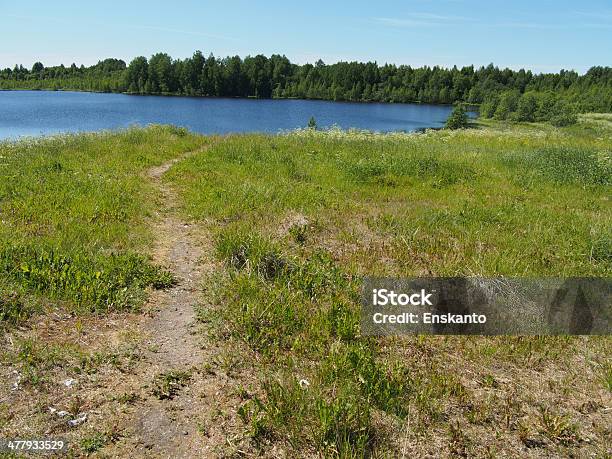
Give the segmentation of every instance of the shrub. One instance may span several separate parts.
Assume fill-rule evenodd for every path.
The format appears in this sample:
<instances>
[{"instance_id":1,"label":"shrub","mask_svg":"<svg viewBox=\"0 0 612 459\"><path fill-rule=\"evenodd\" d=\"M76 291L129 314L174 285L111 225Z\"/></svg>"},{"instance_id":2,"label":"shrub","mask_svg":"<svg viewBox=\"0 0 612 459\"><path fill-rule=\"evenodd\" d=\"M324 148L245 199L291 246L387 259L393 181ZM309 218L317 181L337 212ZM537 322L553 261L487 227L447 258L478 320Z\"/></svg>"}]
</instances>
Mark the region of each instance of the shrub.
<instances>
[{"instance_id":1,"label":"shrub","mask_svg":"<svg viewBox=\"0 0 612 459\"><path fill-rule=\"evenodd\" d=\"M482 104L480 108L480 116L487 118L493 118L496 110L499 103L499 97L495 94L486 98Z\"/></svg>"},{"instance_id":2,"label":"shrub","mask_svg":"<svg viewBox=\"0 0 612 459\"><path fill-rule=\"evenodd\" d=\"M560 127L568 126L577 123L577 116L575 112L568 105L560 103L557 108L555 114L551 117L550 122L553 126Z\"/></svg>"},{"instance_id":3,"label":"shrub","mask_svg":"<svg viewBox=\"0 0 612 459\"><path fill-rule=\"evenodd\" d=\"M494 115L494 118L498 120L504 120L509 119L510 115L516 110L518 103L519 99L519 95L518 91L507 91L502 94Z\"/></svg>"},{"instance_id":4,"label":"shrub","mask_svg":"<svg viewBox=\"0 0 612 459\"><path fill-rule=\"evenodd\" d=\"M535 121L549 121L553 115L555 111L555 107L557 104L557 97L554 93L548 92L538 93L538 105L535 116Z\"/></svg>"},{"instance_id":5,"label":"shrub","mask_svg":"<svg viewBox=\"0 0 612 459\"><path fill-rule=\"evenodd\" d=\"M521 96L518 102L517 110L515 113L513 118L517 121L524 121L531 122L535 121L536 112L538 107L538 102L536 96L532 93L526 93Z\"/></svg>"},{"instance_id":6,"label":"shrub","mask_svg":"<svg viewBox=\"0 0 612 459\"><path fill-rule=\"evenodd\" d=\"M446 122L445 128L450 129L460 129L468 127L469 121L467 113L463 105L456 105Z\"/></svg>"}]
</instances>

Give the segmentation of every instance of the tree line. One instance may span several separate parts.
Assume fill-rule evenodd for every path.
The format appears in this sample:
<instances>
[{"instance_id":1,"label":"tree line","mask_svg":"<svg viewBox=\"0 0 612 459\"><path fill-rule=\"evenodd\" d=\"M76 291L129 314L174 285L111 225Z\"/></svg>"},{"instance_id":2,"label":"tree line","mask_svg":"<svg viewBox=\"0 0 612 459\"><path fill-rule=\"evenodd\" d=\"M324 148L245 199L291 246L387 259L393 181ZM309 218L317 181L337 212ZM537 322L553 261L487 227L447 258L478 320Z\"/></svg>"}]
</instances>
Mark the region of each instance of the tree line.
<instances>
[{"instance_id":1,"label":"tree line","mask_svg":"<svg viewBox=\"0 0 612 459\"><path fill-rule=\"evenodd\" d=\"M522 94L515 90L501 92L501 94L489 94L480 107L480 115L486 118L492 118L500 120L508 120L532 122L549 122L558 127L570 125L577 122L577 108L555 93L548 91L544 92L528 91Z\"/></svg>"},{"instance_id":2,"label":"tree line","mask_svg":"<svg viewBox=\"0 0 612 459\"><path fill-rule=\"evenodd\" d=\"M499 118L519 118L521 113L528 113L528 118L539 119L552 99L558 113L565 110L580 111L612 112L612 67L593 66L584 74L563 70L557 73L535 74L528 70L501 69L493 65L477 68L470 66L449 69L436 66L415 68L405 65L350 62L343 62L327 65L320 60L313 64L297 65L282 55L220 58L197 51L188 59L174 59L166 53L156 53L148 59L141 55L127 64L121 59L106 59L90 67L72 65L47 67L37 61L30 70L20 65L0 71L0 89L62 89L140 94L158 94L200 96L316 99L342 101L413 102L421 103L448 104L460 102L483 105L487 113Z\"/></svg>"}]
</instances>

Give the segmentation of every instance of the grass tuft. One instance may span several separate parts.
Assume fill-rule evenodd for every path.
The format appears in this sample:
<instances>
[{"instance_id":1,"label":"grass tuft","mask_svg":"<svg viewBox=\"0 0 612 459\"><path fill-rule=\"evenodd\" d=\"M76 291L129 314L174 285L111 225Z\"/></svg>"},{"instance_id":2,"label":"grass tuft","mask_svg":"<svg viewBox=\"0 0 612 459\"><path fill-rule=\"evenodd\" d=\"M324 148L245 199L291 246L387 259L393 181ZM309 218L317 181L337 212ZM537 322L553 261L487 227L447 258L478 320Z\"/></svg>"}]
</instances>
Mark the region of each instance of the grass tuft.
<instances>
[{"instance_id":1,"label":"grass tuft","mask_svg":"<svg viewBox=\"0 0 612 459\"><path fill-rule=\"evenodd\" d=\"M191 377L190 371L171 370L156 376L152 393L160 400L173 398L177 395L181 388L187 384Z\"/></svg>"}]
</instances>

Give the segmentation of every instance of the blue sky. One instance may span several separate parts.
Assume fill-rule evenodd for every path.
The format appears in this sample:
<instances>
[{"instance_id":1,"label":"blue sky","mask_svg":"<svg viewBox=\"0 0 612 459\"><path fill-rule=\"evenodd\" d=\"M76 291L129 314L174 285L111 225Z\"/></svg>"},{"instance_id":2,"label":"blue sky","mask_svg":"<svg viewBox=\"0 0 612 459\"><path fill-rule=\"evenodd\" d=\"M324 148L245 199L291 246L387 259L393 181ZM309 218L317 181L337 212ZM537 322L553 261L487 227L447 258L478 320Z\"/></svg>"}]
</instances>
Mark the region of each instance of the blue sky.
<instances>
[{"instance_id":1,"label":"blue sky","mask_svg":"<svg viewBox=\"0 0 612 459\"><path fill-rule=\"evenodd\" d=\"M0 67L13 67L17 62L30 67L37 59L48 65L76 63L90 65L105 57L117 57L128 61L138 55L148 56L160 50L181 58L189 56L197 49L219 56L280 53L299 63L312 62L320 58L329 63L344 60L374 61L413 65L486 65L491 62L503 67L528 68L538 72L557 71L562 68L583 72L593 65L612 65L612 1L516 0L511 1L483 0L326 1L312 0L297 2L273 0L264 1L225 0L221 1L168 0L108 0L103 2L65 1L0 0Z\"/></svg>"}]
</instances>

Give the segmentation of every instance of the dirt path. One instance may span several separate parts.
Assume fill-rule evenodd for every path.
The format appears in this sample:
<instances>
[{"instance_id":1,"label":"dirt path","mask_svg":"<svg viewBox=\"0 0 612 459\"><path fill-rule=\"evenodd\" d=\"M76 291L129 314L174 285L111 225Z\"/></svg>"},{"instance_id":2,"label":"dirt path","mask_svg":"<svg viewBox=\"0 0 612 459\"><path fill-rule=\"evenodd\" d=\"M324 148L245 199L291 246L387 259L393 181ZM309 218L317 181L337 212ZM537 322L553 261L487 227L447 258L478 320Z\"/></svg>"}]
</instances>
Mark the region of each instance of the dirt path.
<instances>
[{"instance_id":1,"label":"dirt path","mask_svg":"<svg viewBox=\"0 0 612 459\"><path fill-rule=\"evenodd\" d=\"M149 325L150 339L151 345L155 347L155 359L166 366L180 365L187 366L199 363L199 349L197 340L192 331L195 319L195 307L198 301L199 284L202 273L201 261L203 249L196 239L191 225L185 223L176 217L176 196L174 191L160 179L177 160L175 160L149 170L148 176L153 179L162 193L162 201L166 207L159 210L160 221L154 231L156 236L155 261L167 267L175 276L177 283L172 289L155 291L149 302L158 307L159 311Z\"/></svg>"},{"instance_id":2,"label":"dirt path","mask_svg":"<svg viewBox=\"0 0 612 459\"><path fill-rule=\"evenodd\" d=\"M154 261L174 273L176 284L170 289L152 291L143 313L115 312L104 315L79 316L58 310L37 317L30 327L18 328L2 337L1 344L11 353L5 355L14 359L0 365L0 436L7 438L42 438L50 435L65 436L76 457L99 452L100 457L158 458L226 457L239 454L245 431L236 412L243 400L238 390L236 354L223 339L223 325L218 323L210 282L219 280L224 271L213 255L213 246L207 222L189 223L181 217L179 195L162 177L173 165L192 155L201 154L219 139L207 139L208 145L150 170L142 179L150 181L157 189L154 214L151 219L151 233L155 236ZM38 385L20 383L25 363L20 360L22 351L33 362L29 371L36 376L41 375ZM78 425L72 426L57 411L86 415ZM22 343L35 343L26 348Z\"/></svg>"},{"instance_id":3,"label":"dirt path","mask_svg":"<svg viewBox=\"0 0 612 459\"><path fill-rule=\"evenodd\" d=\"M136 410L128 428L132 431L130 442L137 453L152 457L210 457L219 439L210 435L206 426L209 414L218 409L216 398L227 383L226 378L211 371L202 371L210 367L216 353L205 340L205 335L199 332L196 320L196 308L201 302L202 278L215 270L209 238L198 227L188 224L180 218L177 207L178 201L175 191L162 180L162 176L182 157L151 169L147 174L162 193L161 205L156 216L157 223L154 232L156 236L155 262L166 267L174 274L177 282L173 288L153 292L148 304L152 315L143 325L145 351L141 373L137 375L144 388L141 392L142 401L135 406ZM165 387L164 383L178 383L175 394L169 397L160 396L154 392L156 387Z\"/></svg>"}]
</instances>

